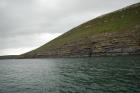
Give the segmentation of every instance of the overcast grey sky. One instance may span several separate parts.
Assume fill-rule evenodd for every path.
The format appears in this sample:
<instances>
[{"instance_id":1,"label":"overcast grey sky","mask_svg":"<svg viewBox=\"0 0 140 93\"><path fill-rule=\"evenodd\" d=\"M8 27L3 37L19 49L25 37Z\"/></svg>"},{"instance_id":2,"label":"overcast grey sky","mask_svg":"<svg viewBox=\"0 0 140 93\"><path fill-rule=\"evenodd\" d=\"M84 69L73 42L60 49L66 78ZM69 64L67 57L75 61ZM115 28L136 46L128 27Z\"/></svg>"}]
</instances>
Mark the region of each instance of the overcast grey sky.
<instances>
[{"instance_id":1,"label":"overcast grey sky","mask_svg":"<svg viewBox=\"0 0 140 93\"><path fill-rule=\"evenodd\" d=\"M60 35L74 27L82 23L92 19L100 15L116 10L135 3L140 2L140 0L0 0L0 55L4 55L19 54L26 52L32 49L34 49L47 42Z\"/></svg>"}]
</instances>

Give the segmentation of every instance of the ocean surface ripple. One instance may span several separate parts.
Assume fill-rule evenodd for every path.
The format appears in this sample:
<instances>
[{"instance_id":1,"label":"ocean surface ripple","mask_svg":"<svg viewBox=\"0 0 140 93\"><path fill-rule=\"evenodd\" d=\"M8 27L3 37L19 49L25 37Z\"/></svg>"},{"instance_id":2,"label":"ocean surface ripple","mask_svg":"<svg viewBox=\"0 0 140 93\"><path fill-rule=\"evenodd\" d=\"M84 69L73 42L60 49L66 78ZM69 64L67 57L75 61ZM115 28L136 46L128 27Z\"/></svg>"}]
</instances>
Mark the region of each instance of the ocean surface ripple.
<instances>
[{"instance_id":1,"label":"ocean surface ripple","mask_svg":"<svg viewBox=\"0 0 140 93\"><path fill-rule=\"evenodd\" d=\"M4 60L0 60L0 93L140 93L140 57L138 56L128 56L123 57L104 57L82 58L60 58L50 59L52 58L44 59L20 59Z\"/></svg>"}]
</instances>

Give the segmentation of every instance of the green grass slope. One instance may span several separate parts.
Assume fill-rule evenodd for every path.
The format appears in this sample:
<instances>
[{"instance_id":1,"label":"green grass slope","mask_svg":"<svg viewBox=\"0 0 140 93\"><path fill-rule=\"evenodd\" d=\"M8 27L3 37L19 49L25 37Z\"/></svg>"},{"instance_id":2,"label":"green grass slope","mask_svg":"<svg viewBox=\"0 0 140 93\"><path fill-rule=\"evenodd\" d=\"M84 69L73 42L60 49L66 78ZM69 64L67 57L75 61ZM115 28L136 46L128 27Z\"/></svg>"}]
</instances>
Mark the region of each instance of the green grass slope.
<instances>
[{"instance_id":1,"label":"green grass slope","mask_svg":"<svg viewBox=\"0 0 140 93\"><path fill-rule=\"evenodd\" d=\"M85 56L104 55L112 55L121 54L119 55L126 54L139 54L140 46L140 2L136 4L132 5L117 11L104 15L98 17L85 23L78 26L58 37L46 44L42 46L37 49L21 55L23 57L70 57Z\"/></svg>"}]
</instances>

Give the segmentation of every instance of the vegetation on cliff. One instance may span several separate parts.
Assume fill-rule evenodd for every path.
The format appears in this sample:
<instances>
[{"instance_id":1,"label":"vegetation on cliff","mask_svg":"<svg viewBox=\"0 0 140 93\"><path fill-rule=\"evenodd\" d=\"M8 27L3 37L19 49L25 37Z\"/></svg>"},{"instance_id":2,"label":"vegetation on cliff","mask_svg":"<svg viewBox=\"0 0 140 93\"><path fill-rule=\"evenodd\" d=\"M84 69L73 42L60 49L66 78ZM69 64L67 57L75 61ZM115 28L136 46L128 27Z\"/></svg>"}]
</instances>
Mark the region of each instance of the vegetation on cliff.
<instances>
[{"instance_id":1,"label":"vegetation on cliff","mask_svg":"<svg viewBox=\"0 0 140 93\"><path fill-rule=\"evenodd\" d=\"M21 57L69 57L78 57L102 55L119 55L136 54L140 54L140 2L136 4L132 5L114 12L104 15L98 17L85 23L78 26L58 37L46 44L34 50L27 53L21 55Z\"/></svg>"}]
</instances>

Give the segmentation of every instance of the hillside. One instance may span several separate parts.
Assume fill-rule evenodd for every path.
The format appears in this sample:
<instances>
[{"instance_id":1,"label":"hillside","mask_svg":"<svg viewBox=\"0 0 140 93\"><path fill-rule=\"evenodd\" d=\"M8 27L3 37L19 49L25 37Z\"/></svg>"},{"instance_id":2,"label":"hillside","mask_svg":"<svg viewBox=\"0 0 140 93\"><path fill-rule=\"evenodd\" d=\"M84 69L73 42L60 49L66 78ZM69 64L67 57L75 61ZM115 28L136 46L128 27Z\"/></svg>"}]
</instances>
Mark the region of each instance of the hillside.
<instances>
[{"instance_id":1,"label":"hillside","mask_svg":"<svg viewBox=\"0 0 140 93\"><path fill-rule=\"evenodd\" d=\"M4 56L0 56L0 60L3 59L17 59L19 57L16 55L6 55Z\"/></svg>"},{"instance_id":2,"label":"hillside","mask_svg":"<svg viewBox=\"0 0 140 93\"><path fill-rule=\"evenodd\" d=\"M136 4L132 5L117 11L101 16L98 17L85 23L78 26L58 37L46 44L45 44L37 49L34 50L24 54L20 55L20 57L25 58L45 57L78 57L91 56L110 55L123 55L136 54L140 54L140 2Z\"/></svg>"}]
</instances>

